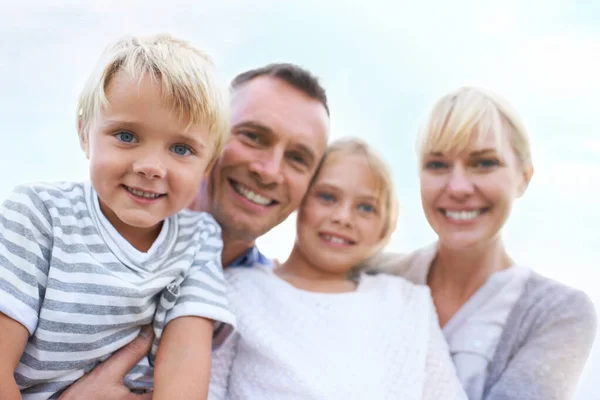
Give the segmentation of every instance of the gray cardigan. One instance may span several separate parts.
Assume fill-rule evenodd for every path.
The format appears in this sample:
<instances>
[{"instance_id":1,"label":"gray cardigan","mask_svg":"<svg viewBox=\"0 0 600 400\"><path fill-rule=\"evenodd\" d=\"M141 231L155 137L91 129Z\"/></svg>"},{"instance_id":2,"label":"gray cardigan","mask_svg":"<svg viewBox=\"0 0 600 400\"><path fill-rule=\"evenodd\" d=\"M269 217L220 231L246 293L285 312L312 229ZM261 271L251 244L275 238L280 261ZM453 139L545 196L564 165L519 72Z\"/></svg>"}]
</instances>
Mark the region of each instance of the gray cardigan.
<instances>
[{"instance_id":1,"label":"gray cardigan","mask_svg":"<svg viewBox=\"0 0 600 400\"><path fill-rule=\"evenodd\" d=\"M566 400L572 398L583 368L591 350L596 331L596 313L592 302L585 293L532 272L521 295L509 315L492 360L489 366L482 400ZM370 259L364 266L368 269L403 276L415 265L431 262L431 248L405 255L382 253Z\"/></svg>"},{"instance_id":2,"label":"gray cardigan","mask_svg":"<svg viewBox=\"0 0 600 400\"><path fill-rule=\"evenodd\" d=\"M596 334L596 313L589 297L582 292L571 288L535 273L532 273L521 296L515 305L510 315L489 368L483 396L484 400L563 400L572 398L580 375L590 352Z\"/></svg>"}]
</instances>

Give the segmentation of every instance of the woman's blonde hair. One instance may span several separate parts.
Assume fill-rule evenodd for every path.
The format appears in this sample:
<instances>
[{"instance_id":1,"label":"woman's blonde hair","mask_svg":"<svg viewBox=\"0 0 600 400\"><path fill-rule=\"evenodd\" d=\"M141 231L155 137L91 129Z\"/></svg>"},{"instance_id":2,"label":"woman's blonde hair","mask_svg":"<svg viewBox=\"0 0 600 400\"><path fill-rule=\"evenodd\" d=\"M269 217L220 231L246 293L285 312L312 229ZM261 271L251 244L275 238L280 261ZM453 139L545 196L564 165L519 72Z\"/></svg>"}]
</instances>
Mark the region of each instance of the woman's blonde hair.
<instances>
[{"instance_id":1,"label":"woman's blonde hair","mask_svg":"<svg viewBox=\"0 0 600 400\"><path fill-rule=\"evenodd\" d=\"M495 140L497 149L501 150L505 132L509 130L509 142L523 167L528 169L532 167L530 140L521 119L508 102L495 93L477 87L463 87L442 97L436 102L425 123L419 133L417 143L417 151L420 160L429 153L445 153L452 150L463 151L474 137L480 140L485 139L484 133L491 133Z\"/></svg>"},{"instance_id":2,"label":"woman's blonde hair","mask_svg":"<svg viewBox=\"0 0 600 400\"><path fill-rule=\"evenodd\" d=\"M86 139L92 122L102 108L107 106L106 89L117 72L124 71L133 79L141 80L145 76L149 76L154 82L159 82L165 103L173 107L174 111L187 120L190 125L199 124L206 126L215 137L215 159L219 155L229 134L230 112L229 92L226 86L218 79L213 62L207 54L187 42L165 34L160 34L149 37L124 37L106 48L80 95L77 106L78 123L81 127L79 131L82 138Z\"/></svg>"},{"instance_id":3,"label":"woman's blonde hair","mask_svg":"<svg viewBox=\"0 0 600 400\"><path fill-rule=\"evenodd\" d=\"M380 214L384 224L381 239L372 251L371 255L382 249L389 241L396 227L399 209L398 200L390 170L386 164L373 148L363 141L357 138L344 138L339 139L328 145L320 164L312 179L311 186L317 178L320 171L327 162L347 156L359 155L364 157L368 164L372 173L377 176L379 181L380 197Z\"/></svg>"}]
</instances>

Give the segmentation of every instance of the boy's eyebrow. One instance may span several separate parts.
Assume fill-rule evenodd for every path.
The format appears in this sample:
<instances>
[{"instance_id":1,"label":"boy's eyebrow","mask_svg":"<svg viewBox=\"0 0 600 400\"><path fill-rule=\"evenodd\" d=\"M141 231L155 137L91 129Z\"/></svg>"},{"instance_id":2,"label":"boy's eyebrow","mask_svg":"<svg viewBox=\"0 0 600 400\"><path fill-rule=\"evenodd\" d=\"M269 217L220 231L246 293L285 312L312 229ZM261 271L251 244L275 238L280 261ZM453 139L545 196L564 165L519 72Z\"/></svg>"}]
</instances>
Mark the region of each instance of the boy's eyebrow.
<instances>
[{"instance_id":1,"label":"boy's eyebrow","mask_svg":"<svg viewBox=\"0 0 600 400\"><path fill-rule=\"evenodd\" d=\"M478 150L470 153L470 156L480 156L489 153L496 153L496 150L492 148L488 148L486 149Z\"/></svg>"}]
</instances>

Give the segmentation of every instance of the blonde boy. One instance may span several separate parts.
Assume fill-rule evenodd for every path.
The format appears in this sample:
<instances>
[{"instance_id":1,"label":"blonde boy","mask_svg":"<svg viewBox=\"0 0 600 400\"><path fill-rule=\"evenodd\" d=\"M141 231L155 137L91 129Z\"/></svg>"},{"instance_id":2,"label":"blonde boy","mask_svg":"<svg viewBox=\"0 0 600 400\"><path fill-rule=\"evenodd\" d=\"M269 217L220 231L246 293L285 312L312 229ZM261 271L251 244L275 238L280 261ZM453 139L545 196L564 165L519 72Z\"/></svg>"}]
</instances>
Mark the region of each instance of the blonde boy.
<instances>
[{"instance_id":1,"label":"blonde boy","mask_svg":"<svg viewBox=\"0 0 600 400\"><path fill-rule=\"evenodd\" d=\"M152 367L155 363L153 398L206 398L210 368L210 356L214 321L231 327L236 323L225 297L221 261L221 229L211 215L183 210L192 200L204 176L219 155L229 131L229 101L226 90L216 79L212 62L201 50L164 34L148 38L124 37L106 50L81 95L78 106L78 128L80 144L90 164L90 182L20 185L0 209L0 399L56 399L65 388L136 337L142 326L152 322L156 340L148 359L134 368L126 380L132 389L152 389Z\"/></svg>"}]
</instances>

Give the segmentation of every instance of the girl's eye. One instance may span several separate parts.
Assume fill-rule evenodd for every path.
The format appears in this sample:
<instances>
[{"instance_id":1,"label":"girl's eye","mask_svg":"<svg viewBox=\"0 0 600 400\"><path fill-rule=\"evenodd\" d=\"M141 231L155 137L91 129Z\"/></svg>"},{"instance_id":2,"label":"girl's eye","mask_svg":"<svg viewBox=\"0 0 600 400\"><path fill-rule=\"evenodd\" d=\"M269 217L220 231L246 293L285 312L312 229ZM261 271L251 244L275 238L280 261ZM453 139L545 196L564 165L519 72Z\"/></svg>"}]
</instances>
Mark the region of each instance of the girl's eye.
<instances>
[{"instance_id":1,"label":"girl's eye","mask_svg":"<svg viewBox=\"0 0 600 400\"><path fill-rule=\"evenodd\" d=\"M447 167L447 164L441 161L433 160L425 163L425 169L433 170L437 170L442 169Z\"/></svg>"},{"instance_id":2,"label":"girl's eye","mask_svg":"<svg viewBox=\"0 0 600 400\"><path fill-rule=\"evenodd\" d=\"M335 197L332 194L328 193L322 192L317 194L317 197L322 200L326 202L331 202L335 201Z\"/></svg>"},{"instance_id":3,"label":"girl's eye","mask_svg":"<svg viewBox=\"0 0 600 400\"><path fill-rule=\"evenodd\" d=\"M373 205L369 204L360 204L358 207L360 211L367 213L372 213L375 211L375 207Z\"/></svg>"},{"instance_id":4,"label":"girl's eye","mask_svg":"<svg viewBox=\"0 0 600 400\"><path fill-rule=\"evenodd\" d=\"M119 132L114 136L120 141L126 143L133 143L137 142L137 140L133 134L129 132Z\"/></svg>"},{"instance_id":5,"label":"girl's eye","mask_svg":"<svg viewBox=\"0 0 600 400\"><path fill-rule=\"evenodd\" d=\"M193 154L193 152L189 146L185 145L178 144L171 147L171 151L176 154L180 156L188 156Z\"/></svg>"}]
</instances>

